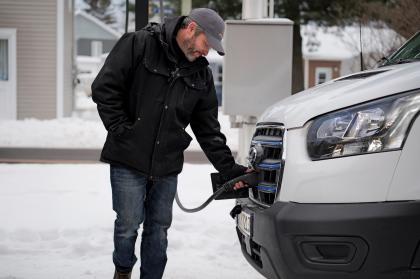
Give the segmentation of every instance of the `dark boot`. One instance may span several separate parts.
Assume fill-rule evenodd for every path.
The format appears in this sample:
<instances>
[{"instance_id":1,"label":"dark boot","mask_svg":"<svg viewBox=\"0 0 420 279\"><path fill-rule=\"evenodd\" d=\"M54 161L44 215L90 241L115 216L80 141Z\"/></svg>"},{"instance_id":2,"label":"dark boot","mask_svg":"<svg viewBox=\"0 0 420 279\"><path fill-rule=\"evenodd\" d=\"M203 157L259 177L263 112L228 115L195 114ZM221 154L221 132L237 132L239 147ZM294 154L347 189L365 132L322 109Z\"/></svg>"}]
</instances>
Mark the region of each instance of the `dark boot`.
<instances>
[{"instance_id":1,"label":"dark boot","mask_svg":"<svg viewBox=\"0 0 420 279\"><path fill-rule=\"evenodd\" d=\"M114 275L113 279L130 279L131 277L131 272L127 273L118 272L116 269Z\"/></svg>"}]
</instances>

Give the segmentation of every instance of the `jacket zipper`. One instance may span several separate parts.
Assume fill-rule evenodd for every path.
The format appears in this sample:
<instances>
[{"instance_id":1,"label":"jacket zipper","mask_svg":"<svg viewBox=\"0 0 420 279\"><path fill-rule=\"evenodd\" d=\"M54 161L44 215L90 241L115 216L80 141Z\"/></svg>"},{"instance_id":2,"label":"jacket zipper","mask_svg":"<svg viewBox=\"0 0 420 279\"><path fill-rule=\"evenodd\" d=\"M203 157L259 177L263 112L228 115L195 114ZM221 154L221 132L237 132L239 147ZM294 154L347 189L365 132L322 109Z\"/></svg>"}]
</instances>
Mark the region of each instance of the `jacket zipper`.
<instances>
[{"instance_id":1,"label":"jacket zipper","mask_svg":"<svg viewBox=\"0 0 420 279\"><path fill-rule=\"evenodd\" d=\"M152 153L152 157L150 169L150 174L149 179L153 181L154 175L154 171L153 167L155 159L156 150L159 140L159 138L163 121L164 118L167 105L167 98L168 94L174 85L174 84L176 80L180 75L179 74L179 67L176 67L174 71L172 71L170 76L168 80L169 84L168 90L165 92L164 101L164 106L162 109L161 118L160 116L158 131L155 139L154 148Z\"/></svg>"}]
</instances>

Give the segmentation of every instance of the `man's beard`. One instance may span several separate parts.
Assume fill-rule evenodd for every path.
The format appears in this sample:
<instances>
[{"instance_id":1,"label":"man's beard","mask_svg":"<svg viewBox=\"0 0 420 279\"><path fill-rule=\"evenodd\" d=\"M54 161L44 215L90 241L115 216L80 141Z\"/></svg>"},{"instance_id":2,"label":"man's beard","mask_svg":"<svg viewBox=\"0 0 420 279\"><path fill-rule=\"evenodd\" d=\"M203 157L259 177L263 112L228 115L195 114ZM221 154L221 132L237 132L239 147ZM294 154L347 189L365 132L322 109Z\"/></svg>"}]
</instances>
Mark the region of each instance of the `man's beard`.
<instances>
[{"instance_id":1,"label":"man's beard","mask_svg":"<svg viewBox=\"0 0 420 279\"><path fill-rule=\"evenodd\" d=\"M194 47L195 41L196 41L196 37L195 35L191 38L185 39L183 43L182 44L181 49L183 52L188 61L192 62L196 60L199 57L197 57L193 54L197 51Z\"/></svg>"}]
</instances>

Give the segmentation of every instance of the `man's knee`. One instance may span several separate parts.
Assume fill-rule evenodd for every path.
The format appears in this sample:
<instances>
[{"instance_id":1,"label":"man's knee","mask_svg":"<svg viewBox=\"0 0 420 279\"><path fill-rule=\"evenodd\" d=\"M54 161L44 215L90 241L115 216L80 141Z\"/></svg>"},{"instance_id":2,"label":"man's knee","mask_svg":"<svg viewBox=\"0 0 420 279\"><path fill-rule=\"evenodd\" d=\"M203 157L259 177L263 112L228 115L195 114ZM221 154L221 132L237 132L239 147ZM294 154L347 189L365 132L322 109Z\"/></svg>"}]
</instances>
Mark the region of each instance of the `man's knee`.
<instances>
[{"instance_id":1,"label":"man's knee","mask_svg":"<svg viewBox=\"0 0 420 279\"><path fill-rule=\"evenodd\" d=\"M142 223L144 219L140 216L127 216L123 217L121 216L117 216L117 218L115 221L115 227L117 231L124 232L131 234L137 231Z\"/></svg>"},{"instance_id":2,"label":"man's knee","mask_svg":"<svg viewBox=\"0 0 420 279\"><path fill-rule=\"evenodd\" d=\"M161 238L166 238L167 232L170 227L172 222L172 218L159 218L157 219L153 219L145 220L144 224L143 225L143 234L152 234Z\"/></svg>"}]
</instances>

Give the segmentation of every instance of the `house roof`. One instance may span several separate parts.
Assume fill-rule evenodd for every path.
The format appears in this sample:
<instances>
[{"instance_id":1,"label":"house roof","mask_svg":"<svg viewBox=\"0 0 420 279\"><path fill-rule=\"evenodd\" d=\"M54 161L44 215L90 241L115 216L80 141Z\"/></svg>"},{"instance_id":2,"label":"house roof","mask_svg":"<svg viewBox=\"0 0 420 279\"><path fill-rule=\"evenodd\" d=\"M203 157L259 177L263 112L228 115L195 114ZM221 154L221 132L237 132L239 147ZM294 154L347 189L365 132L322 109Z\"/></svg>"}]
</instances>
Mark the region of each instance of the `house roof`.
<instances>
[{"instance_id":1,"label":"house roof","mask_svg":"<svg viewBox=\"0 0 420 279\"><path fill-rule=\"evenodd\" d=\"M79 10L75 12L76 20L76 31L75 29L76 34L76 38L95 38L99 36L98 32L94 32L92 28L88 29L84 27L82 31L81 28L78 28L78 24L81 24L79 20L78 22L78 18L83 19L88 22L92 24L95 28L98 28L107 35L106 37L110 38L119 39L122 35L122 33L121 33L95 17L81 10Z\"/></svg>"}]
</instances>

